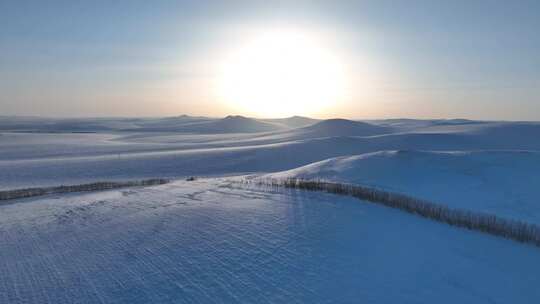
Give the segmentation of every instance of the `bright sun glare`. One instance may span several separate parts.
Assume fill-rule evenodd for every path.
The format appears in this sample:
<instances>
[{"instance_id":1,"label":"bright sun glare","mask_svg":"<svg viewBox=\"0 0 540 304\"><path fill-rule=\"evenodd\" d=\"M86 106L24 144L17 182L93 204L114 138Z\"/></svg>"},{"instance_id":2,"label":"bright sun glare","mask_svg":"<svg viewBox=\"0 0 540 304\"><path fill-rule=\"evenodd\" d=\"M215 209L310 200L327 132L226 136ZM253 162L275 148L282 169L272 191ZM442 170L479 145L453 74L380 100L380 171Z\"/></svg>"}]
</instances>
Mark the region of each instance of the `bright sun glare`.
<instances>
[{"instance_id":1,"label":"bright sun glare","mask_svg":"<svg viewBox=\"0 0 540 304\"><path fill-rule=\"evenodd\" d=\"M307 34L290 31L275 31L261 34L256 38L239 47L227 56L220 67L218 82L218 87L220 99L237 110L258 116L273 117L295 115L307 115L319 113L325 108L340 100L344 96L345 86L345 76L344 69L336 54L326 45Z\"/></svg>"}]
</instances>

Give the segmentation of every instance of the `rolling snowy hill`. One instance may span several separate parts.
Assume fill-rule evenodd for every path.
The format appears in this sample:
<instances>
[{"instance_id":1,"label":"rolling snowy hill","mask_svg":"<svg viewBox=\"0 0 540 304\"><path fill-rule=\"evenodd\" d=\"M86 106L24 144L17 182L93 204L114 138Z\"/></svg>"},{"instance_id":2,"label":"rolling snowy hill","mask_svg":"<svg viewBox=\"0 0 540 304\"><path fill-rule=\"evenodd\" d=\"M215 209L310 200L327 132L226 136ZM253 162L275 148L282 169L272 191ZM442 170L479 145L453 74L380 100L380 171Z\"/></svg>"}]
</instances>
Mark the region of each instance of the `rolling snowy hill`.
<instances>
[{"instance_id":1,"label":"rolling snowy hill","mask_svg":"<svg viewBox=\"0 0 540 304\"><path fill-rule=\"evenodd\" d=\"M360 122L343 119L329 119L317 123L299 130L301 133L311 137L319 137L342 136L369 136L390 133L391 129L363 122Z\"/></svg>"},{"instance_id":2,"label":"rolling snowy hill","mask_svg":"<svg viewBox=\"0 0 540 304\"><path fill-rule=\"evenodd\" d=\"M0 132L0 171L0 189L6 189L31 186L55 185L68 182L81 183L96 180L108 180L158 177L179 178L191 175L228 175L261 172L274 172L292 169L330 158L392 150L451 151L540 151L540 143L537 139L537 123L493 123L477 122L458 125L461 129L440 129L436 133L431 121L407 121L409 126L393 127L395 133L363 136L358 134L372 134L390 128L350 121L331 120L307 127L281 131L254 133L191 134L171 132L104 132L88 134ZM233 126L244 118L232 117L227 120L213 120L204 124L228 123L232 121ZM452 128L457 124L447 124L443 128Z\"/></svg>"},{"instance_id":3,"label":"rolling snowy hill","mask_svg":"<svg viewBox=\"0 0 540 304\"><path fill-rule=\"evenodd\" d=\"M273 178L289 178L322 179L370 186L394 192L403 193L454 207L489 213L540 224L540 203L537 199L540 195L540 152L509 151L445 152L411 151L387 151L333 158L284 172L270 174L263 176Z\"/></svg>"},{"instance_id":4,"label":"rolling snowy hill","mask_svg":"<svg viewBox=\"0 0 540 304\"><path fill-rule=\"evenodd\" d=\"M172 124L161 122L150 127L147 124L141 128L132 131L150 131L186 133L207 134L234 133L250 133L274 131L286 128L286 127L282 125L258 120L236 115L237 116L232 115L221 119L189 119L191 120L182 119L181 123Z\"/></svg>"},{"instance_id":5,"label":"rolling snowy hill","mask_svg":"<svg viewBox=\"0 0 540 304\"><path fill-rule=\"evenodd\" d=\"M288 127L289 128L297 128L304 127L315 124L316 123L320 121L320 120L307 117L299 116L291 116L293 117L274 119L262 119L263 121L280 124Z\"/></svg>"}]
</instances>

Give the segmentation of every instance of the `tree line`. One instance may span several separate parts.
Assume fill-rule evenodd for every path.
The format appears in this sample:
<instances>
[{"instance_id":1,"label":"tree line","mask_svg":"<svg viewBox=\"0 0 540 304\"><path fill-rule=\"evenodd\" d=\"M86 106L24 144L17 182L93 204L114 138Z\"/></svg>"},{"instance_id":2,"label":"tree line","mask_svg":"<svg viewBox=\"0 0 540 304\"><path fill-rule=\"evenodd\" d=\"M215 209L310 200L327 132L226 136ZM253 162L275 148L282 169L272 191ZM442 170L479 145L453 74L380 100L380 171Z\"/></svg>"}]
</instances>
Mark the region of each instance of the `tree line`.
<instances>
[{"instance_id":1,"label":"tree line","mask_svg":"<svg viewBox=\"0 0 540 304\"><path fill-rule=\"evenodd\" d=\"M322 191L335 194L351 196L363 200L401 210L427 218L454 226L461 227L486 233L526 243L530 243L540 247L540 226L516 220L503 218L495 215L448 207L444 205L416 198L402 194L354 184L338 183L319 180L309 180L298 178L288 178L286 179L268 179L246 180L247 183L254 183L261 185L299 189L313 191Z\"/></svg>"},{"instance_id":2,"label":"tree line","mask_svg":"<svg viewBox=\"0 0 540 304\"><path fill-rule=\"evenodd\" d=\"M32 197L52 194L76 192L82 192L106 190L130 187L144 186L161 185L169 182L169 180L163 179L149 179L145 180L141 180L118 182L99 182L75 185L66 185L51 187L42 187L19 189L14 190L0 191L0 200L7 200Z\"/></svg>"}]
</instances>

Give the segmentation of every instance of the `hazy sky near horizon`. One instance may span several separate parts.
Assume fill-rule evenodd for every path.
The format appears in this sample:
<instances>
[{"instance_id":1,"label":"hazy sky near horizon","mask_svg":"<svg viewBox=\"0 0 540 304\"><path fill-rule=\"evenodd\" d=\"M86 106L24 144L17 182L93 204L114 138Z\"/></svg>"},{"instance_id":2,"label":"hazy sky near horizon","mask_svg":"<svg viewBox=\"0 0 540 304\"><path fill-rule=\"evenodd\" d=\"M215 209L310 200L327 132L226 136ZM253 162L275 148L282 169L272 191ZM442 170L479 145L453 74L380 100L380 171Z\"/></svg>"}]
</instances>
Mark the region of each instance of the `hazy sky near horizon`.
<instances>
[{"instance_id":1,"label":"hazy sky near horizon","mask_svg":"<svg viewBox=\"0 0 540 304\"><path fill-rule=\"evenodd\" d=\"M170 116L182 114L217 116L232 114L266 116L222 101L216 91L216 67L226 52L262 33L272 30L306 32L321 39L345 67L347 77L345 93L318 112L287 113L322 117L367 118L407 117L412 118L455 118L525 120L540 120L540 1L457 0L453 1L424 0L398 1L373 0L357 1L200 1L21 1L1 0L0 8L0 115L85 116Z\"/></svg>"}]
</instances>

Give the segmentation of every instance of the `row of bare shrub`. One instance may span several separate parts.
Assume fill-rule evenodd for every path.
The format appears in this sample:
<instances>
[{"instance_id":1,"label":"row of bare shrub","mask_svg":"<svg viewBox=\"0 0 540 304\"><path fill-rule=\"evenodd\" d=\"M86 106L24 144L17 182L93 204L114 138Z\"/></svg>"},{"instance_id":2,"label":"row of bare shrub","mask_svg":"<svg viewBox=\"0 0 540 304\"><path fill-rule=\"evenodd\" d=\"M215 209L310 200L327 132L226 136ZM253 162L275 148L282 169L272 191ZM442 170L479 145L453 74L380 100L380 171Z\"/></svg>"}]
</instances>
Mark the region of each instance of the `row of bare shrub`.
<instances>
[{"instance_id":1,"label":"row of bare shrub","mask_svg":"<svg viewBox=\"0 0 540 304\"><path fill-rule=\"evenodd\" d=\"M494 215L466 210L447 207L443 205L401 194L364 186L354 184L337 183L319 180L308 180L296 178L289 178L287 179L259 179L254 182L260 185L275 186L306 190L315 191L322 191L335 194L351 196L356 198L394 208L451 225L461 227L515 240L521 242L530 243L540 247L540 227L536 225L516 220L502 218Z\"/></svg>"},{"instance_id":2,"label":"row of bare shrub","mask_svg":"<svg viewBox=\"0 0 540 304\"><path fill-rule=\"evenodd\" d=\"M84 184L64 186L30 188L2 191L0 191L0 200L7 200L32 197L45 195L62 193L79 192L95 191L115 189L127 187L150 186L168 183L169 181L165 179L150 179L146 180L129 181L119 182L99 182Z\"/></svg>"}]
</instances>

